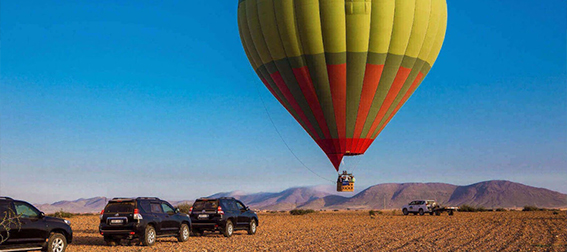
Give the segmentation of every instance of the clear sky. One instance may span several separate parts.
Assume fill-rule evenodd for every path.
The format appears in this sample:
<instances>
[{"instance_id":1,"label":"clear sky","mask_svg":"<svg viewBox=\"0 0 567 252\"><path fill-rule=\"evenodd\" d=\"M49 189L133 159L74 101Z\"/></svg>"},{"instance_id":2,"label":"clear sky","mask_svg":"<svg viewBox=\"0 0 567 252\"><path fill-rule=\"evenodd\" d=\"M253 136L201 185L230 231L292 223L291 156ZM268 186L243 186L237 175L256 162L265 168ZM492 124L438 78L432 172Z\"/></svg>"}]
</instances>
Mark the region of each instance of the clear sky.
<instances>
[{"instance_id":1,"label":"clear sky","mask_svg":"<svg viewBox=\"0 0 567 252\"><path fill-rule=\"evenodd\" d=\"M330 184L307 170L293 155L279 137L267 114L266 109L289 146L302 162L322 177L335 181L336 172L322 151L261 83L249 64L240 41L236 19L237 1L19 1L0 2L0 194L40 203L98 196L157 196L172 200L190 199L222 191L242 190L247 192L278 191L290 187ZM354 171L359 187L391 182L441 182L464 185L486 180L503 179L567 193L567 68L566 59L567 3L563 0L530 1L526 0L479 0L475 1L448 1L449 17L447 35L438 60L424 82L362 157L346 158L345 165Z\"/></svg>"}]
</instances>

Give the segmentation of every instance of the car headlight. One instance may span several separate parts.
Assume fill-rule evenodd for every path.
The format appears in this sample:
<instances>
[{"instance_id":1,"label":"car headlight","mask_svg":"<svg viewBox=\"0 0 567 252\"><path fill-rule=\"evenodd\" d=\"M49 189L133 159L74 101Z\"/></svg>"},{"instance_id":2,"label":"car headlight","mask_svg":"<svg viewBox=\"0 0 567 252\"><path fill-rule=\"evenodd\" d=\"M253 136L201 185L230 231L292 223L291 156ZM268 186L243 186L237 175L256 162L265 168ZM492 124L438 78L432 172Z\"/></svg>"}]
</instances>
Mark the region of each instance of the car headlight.
<instances>
[{"instance_id":1,"label":"car headlight","mask_svg":"<svg viewBox=\"0 0 567 252\"><path fill-rule=\"evenodd\" d=\"M71 222L68 220L64 220L64 221L67 225L71 225Z\"/></svg>"}]
</instances>

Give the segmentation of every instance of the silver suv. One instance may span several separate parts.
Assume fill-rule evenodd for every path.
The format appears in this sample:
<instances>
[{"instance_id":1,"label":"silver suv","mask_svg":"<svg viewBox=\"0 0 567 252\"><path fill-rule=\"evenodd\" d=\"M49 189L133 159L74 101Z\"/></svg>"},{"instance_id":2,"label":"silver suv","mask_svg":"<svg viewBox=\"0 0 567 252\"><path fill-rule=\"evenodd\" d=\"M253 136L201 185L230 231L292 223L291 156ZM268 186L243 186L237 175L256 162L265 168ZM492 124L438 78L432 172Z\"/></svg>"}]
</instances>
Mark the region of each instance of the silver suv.
<instances>
[{"instance_id":1,"label":"silver suv","mask_svg":"<svg viewBox=\"0 0 567 252\"><path fill-rule=\"evenodd\" d=\"M415 215L419 213L420 215L424 215L424 213L428 213L431 215L435 214L434 213L434 209L439 205L434 201L436 200L416 200L411 202L407 205L402 206L402 211L404 215L409 215L407 214L412 213Z\"/></svg>"}]
</instances>

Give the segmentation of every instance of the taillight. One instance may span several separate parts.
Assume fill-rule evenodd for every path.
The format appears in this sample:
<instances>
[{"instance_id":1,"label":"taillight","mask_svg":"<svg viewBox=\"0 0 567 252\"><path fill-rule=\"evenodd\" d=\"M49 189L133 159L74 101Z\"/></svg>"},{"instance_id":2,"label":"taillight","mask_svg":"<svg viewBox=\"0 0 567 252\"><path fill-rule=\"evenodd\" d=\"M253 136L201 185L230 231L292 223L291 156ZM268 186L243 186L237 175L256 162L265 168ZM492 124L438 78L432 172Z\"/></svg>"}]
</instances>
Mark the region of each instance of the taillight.
<instances>
[{"instance_id":1,"label":"taillight","mask_svg":"<svg viewBox=\"0 0 567 252\"><path fill-rule=\"evenodd\" d=\"M217 211L217 213L223 215L224 213L224 212L221 207L222 206L218 206Z\"/></svg>"},{"instance_id":2,"label":"taillight","mask_svg":"<svg viewBox=\"0 0 567 252\"><path fill-rule=\"evenodd\" d=\"M103 209L100 214L100 216L99 216L101 220L103 219L104 209Z\"/></svg>"},{"instance_id":3,"label":"taillight","mask_svg":"<svg viewBox=\"0 0 567 252\"><path fill-rule=\"evenodd\" d=\"M190 207L189 212L190 213L192 213L193 207Z\"/></svg>"},{"instance_id":4,"label":"taillight","mask_svg":"<svg viewBox=\"0 0 567 252\"><path fill-rule=\"evenodd\" d=\"M137 209L134 209L134 214L133 219L138 220L139 220L143 219L142 215L139 213L139 209L135 208Z\"/></svg>"}]
</instances>

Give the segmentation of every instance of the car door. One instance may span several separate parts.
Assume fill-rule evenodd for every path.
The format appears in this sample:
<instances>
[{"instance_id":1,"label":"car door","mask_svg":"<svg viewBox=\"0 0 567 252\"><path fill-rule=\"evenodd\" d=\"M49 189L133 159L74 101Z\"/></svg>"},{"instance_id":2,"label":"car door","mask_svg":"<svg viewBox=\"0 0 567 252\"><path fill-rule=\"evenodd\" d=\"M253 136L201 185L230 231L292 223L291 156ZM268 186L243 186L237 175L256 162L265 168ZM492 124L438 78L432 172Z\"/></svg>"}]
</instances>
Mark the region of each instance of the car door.
<instances>
[{"instance_id":1,"label":"car door","mask_svg":"<svg viewBox=\"0 0 567 252\"><path fill-rule=\"evenodd\" d=\"M238 224L240 227L247 226L250 221L250 215L245 205L241 202L240 201L236 201L236 205L238 210Z\"/></svg>"},{"instance_id":2,"label":"car door","mask_svg":"<svg viewBox=\"0 0 567 252\"><path fill-rule=\"evenodd\" d=\"M177 219L175 213L175 209L169 204L165 202L161 202L161 206L164 213L164 216L162 220L162 228L164 232L171 233L175 233L179 231L180 225L180 220Z\"/></svg>"},{"instance_id":3,"label":"car door","mask_svg":"<svg viewBox=\"0 0 567 252\"><path fill-rule=\"evenodd\" d=\"M17 229L16 224L10 221L15 219L12 217L16 217L15 211L13 205L11 201L0 201L0 221L5 220L5 222L6 226L0 224L0 244L5 244L3 245L9 244L15 242L14 235L8 235L14 233L10 230ZM6 222L10 222L9 225Z\"/></svg>"},{"instance_id":4,"label":"car door","mask_svg":"<svg viewBox=\"0 0 567 252\"><path fill-rule=\"evenodd\" d=\"M412 201L412 203L411 201L408 207L408 211L410 212L414 212L416 211L414 207L415 207L415 205L416 201Z\"/></svg>"},{"instance_id":5,"label":"car door","mask_svg":"<svg viewBox=\"0 0 567 252\"><path fill-rule=\"evenodd\" d=\"M33 243L40 243L44 242L47 236L47 230L46 225L43 218L43 213L41 212L31 205L25 202L14 201L14 206L16 215L20 216L19 221L19 228L13 230L14 238L18 240L18 242Z\"/></svg>"},{"instance_id":6,"label":"car door","mask_svg":"<svg viewBox=\"0 0 567 252\"><path fill-rule=\"evenodd\" d=\"M163 211L163 209L160 202L151 201L150 204L151 215L152 215L155 221L156 229L157 234L163 234L165 230L166 232L167 228L163 226L163 223L166 218L165 219L166 214Z\"/></svg>"}]
</instances>

